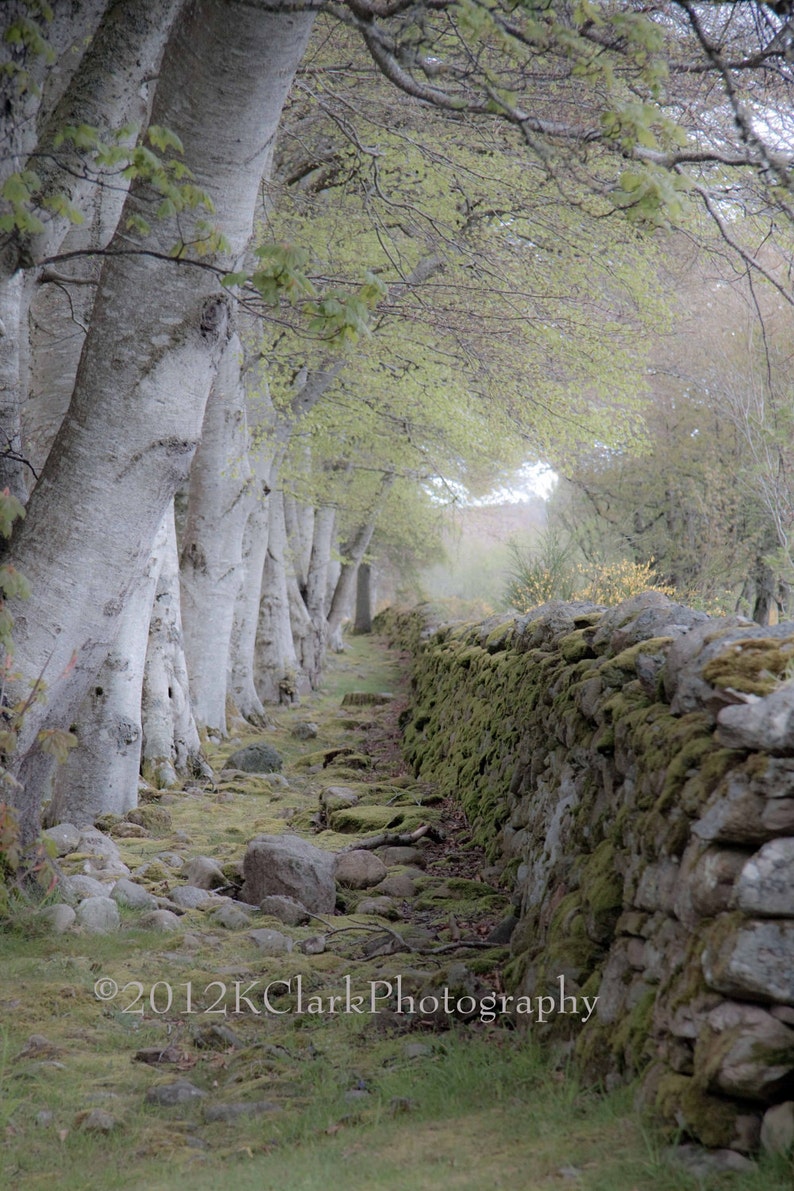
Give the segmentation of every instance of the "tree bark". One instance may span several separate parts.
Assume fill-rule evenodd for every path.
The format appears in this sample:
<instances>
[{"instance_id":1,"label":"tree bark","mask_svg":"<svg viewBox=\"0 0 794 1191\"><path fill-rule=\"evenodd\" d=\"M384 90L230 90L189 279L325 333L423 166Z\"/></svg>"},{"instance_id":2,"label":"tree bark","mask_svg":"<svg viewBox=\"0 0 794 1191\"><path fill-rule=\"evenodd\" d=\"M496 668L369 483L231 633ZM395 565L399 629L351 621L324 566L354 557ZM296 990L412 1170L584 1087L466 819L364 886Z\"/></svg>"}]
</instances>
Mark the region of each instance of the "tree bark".
<instances>
[{"instance_id":1,"label":"tree bark","mask_svg":"<svg viewBox=\"0 0 794 1191\"><path fill-rule=\"evenodd\" d=\"M372 565L362 560L358 568L357 577L355 611L353 631L358 634L372 634Z\"/></svg>"},{"instance_id":2,"label":"tree bark","mask_svg":"<svg viewBox=\"0 0 794 1191\"><path fill-rule=\"evenodd\" d=\"M294 597L292 618L295 631L301 635L298 645L302 666L313 687L317 687L325 656L327 637L327 614L330 601L329 586L329 576L335 531L337 509L333 506L323 506L315 511L312 543L301 610L296 607Z\"/></svg>"},{"instance_id":3,"label":"tree bark","mask_svg":"<svg viewBox=\"0 0 794 1191\"><path fill-rule=\"evenodd\" d=\"M228 339L228 301L212 270L172 260L173 244L202 236L189 211L158 220L159 199L134 184L101 277L91 325L78 372L74 397L9 555L32 585L31 600L15 608L16 664L22 678L10 695L20 697L42 677L48 684L43 702L33 704L25 717L14 767L21 785L15 796L25 837L36 834L42 787L50 763L36 743L40 729L68 724L108 652L131 585L144 564L165 509L187 473L198 441L211 379ZM187 165L214 203L225 244L201 261L228 270L240 259L252 229L260 178L291 80L306 45L312 14L264 10L243 0L198 0L187 7L166 50L151 119L180 136ZM128 226L127 216L149 216L151 231Z\"/></svg>"},{"instance_id":4,"label":"tree bark","mask_svg":"<svg viewBox=\"0 0 794 1191\"><path fill-rule=\"evenodd\" d=\"M27 499L31 477L24 461L22 431L22 396L25 386L25 367L27 340L27 306L30 283L21 271L14 276L0 283L0 490L7 488L23 505Z\"/></svg>"},{"instance_id":5,"label":"tree bark","mask_svg":"<svg viewBox=\"0 0 794 1191\"><path fill-rule=\"evenodd\" d=\"M299 587L303 591L306 586L312 546L314 526L314 508L301 504L292 493L283 492L286 531L295 575Z\"/></svg>"},{"instance_id":6,"label":"tree bark","mask_svg":"<svg viewBox=\"0 0 794 1191\"><path fill-rule=\"evenodd\" d=\"M359 527L353 537L342 549L343 561L328 615L328 641L333 651L340 652L344 649L342 638L342 625L353 609L358 568L368 548L374 532L379 514L394 481L394 472L387 472L383 476L371 513L367 521Z\"/></svg>"},{"instance_id":7,"label":"tree bark","mask_svg":"<svg viewBox=\"0 0 794 1191\"><path fill-rule=\"evenodd\" d=\"M235 607L230 646L230 667L228 691L237 709L246 720L260 726L267 726L268 717L255 685L254 664L264 569L268 546L269 530L270 459L261 450L251 455L253 481L247 494L248 514L242 543L242 559L243 575Z\"/></svg>"},{"instance_id":8,"label":"tree bark","mask_svg":"<svg viewBox=\"0 0 794 1191\"><path fill-rule=\"evenodd\" d=\"M191 471L187 520L181 558L182 614L185 648L194 713L198 724L226 736L226 692L234 612L242 577L242 550L248 510L244 495L252 477L247 455L248 437L245 396L241 380L242 343L234 334L224 353L206 410L201 441Z\"/></svg>"},{"instance_id":9,"label":"tree bark","mask_svg":"<svg viewBox=\"0 0 794 1191\"><path fill-rule=\"evenodd\" d=\"M166 542L165 521L158 530L148 563L128 597L118 623L117 639L79 710L72 730L78 741L57 773L53 798L48 817L53 823L67 821L81 827L92 824L99 815L107 813L122 815L137 805L141 749L141 697L152 604Z\"/></svg>"},{"instance_id":10,"label":"tree bark","mask_svg":"<svg viewBox=\"0 0 794 1191\"><path fill-rule=\"evenodd\" d=\"M73 209L88 218L73 238L72 250L91 252L105 245L115 229L124 200L127 182L116 169L108 185L99 185L82 151L57 142L66 127L88 125L103 137L131 121L145 125L147 103L142 85L144 78L156 74L170 26L183 0L164 0L153 6L149 0L116 0L107 7L87 49L57 102L39 123L33 164L39 181L33 212L43 225L40 232L15 229L0 236L0 478L0 488L7 487L22 501L26 500L34 476L24 459L29 452L23 431L25 414L27 326L30 302L35 293L34 277L25 272L59 249L75 224L67 215L53 212L46 204L57 198L67 198ZM66 383L73 381L81 343L71 338L71 345L79 347L72 368L57 372L54 404L58 411L56 426L66 407L56 397Z\"/></svg>"},{"instance_id":11,"label":"tree bark","mask_svg":"<svg viewBox=\"0 0 794 1191\"><path fill-rule=\"evenodd\" d=\"M175 785L181 775L210 774L202 755L199 735L192 712L188 676L183 647L178 550L172 502L165 517L166 540L151 617L142 696L143 755L143 776L160 788Z\"/></svg>"},{"instance_id":12,"label":"tree bark","mask_svg":"<svg viewBox=\"0 0 794 1191\"><path fill-rule=\"evenodd\" d=\"M258 692L263 703L292 703L298 701L300 691L299 673L300 667L293 640L285 554L286 550L286 536L281 491L273 491L268 501L270 515L268 545L263 572L260 614L256 645L255 675Z\"/></svg>"}]
</instances>

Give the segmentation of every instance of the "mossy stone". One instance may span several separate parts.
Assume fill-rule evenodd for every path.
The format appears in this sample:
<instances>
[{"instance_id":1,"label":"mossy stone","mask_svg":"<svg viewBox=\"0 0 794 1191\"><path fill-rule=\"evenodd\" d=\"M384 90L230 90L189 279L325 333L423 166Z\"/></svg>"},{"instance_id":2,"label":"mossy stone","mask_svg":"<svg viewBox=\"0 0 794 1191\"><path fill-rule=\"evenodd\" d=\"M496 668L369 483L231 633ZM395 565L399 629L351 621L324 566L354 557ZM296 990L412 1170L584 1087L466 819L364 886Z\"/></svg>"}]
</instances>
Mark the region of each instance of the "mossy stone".
<instances>
[{"instance_id":1,"label":"mossy stone","mask_svg":"<svg viewBox=\"0 0 794 1191\"><path fill-rule=\"evenodd\" d=\"M172 828L172 822L171 815L165 808L151 804L147 804L130 810L126 816L128 822L139 825L153 834L164 834L170 832Z\"/></svg>"}]
</instances>

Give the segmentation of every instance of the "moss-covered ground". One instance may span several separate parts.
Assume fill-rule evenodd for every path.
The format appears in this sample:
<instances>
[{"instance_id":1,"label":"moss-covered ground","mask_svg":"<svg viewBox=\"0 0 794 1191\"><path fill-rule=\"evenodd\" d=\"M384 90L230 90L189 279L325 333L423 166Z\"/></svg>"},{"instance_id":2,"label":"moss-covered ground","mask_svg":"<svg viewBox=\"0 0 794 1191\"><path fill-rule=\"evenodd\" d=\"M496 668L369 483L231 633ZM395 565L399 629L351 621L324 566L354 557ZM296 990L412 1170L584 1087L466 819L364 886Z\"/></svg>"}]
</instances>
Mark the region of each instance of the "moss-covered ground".
<instances>
[{"instance_id":1,"label":"moss-covered ground","mask_svg":"<svg viewBox=\"0 0 794 1191\"><path fill-rule=\"evenodd\" d=\"M213 856L232 873L252 835L295 827L323 848L337 850L393 821L398 832L424 822L433 829L414 872L415 897L397 898L389 918L355 912L363 893L348 892L334 916L293 929L254 913L250 925L226 930L200 909L186 913L173 933L141 930L137 913L124 911L121 931L113 935L44 934L23 907L0 935L0 1187L20 1191L118 1189L199 1191L227 1184L239 1189L456 1189L573 1187L601 1191L734 1188L738 1191L780 1191L792 1184L781 1164L760 1166L755 1174L695 1177L668 1161L663 1140L634 1113L631 1088L605 1095L581 1085L562 1057L543 1052L539 1030L515 1030L506 1020L489 1023L394 1013L329 1012L329 997L342 995L347 978L354 993L402 976L406 992L475 977L497 990L507 951L485 941L490 929L509 911L509 891L499 888L458 809L408 774L400 755L396 724L402 698L399 658L374 639L353 638L346 653L331 660L324 689L296 708L278 710L273 730L256 733L237 724L231 738L210 751L217 781L151 798L171 816L155 835L117 840L130 869L163 853ZM221 773L222 760L234 749L262 736L283 754L285 780ZM322 819L319 796L328 785L346 786L378 812L368 821ZM203 1095L172 1107L147 1102L147 1092L178 1079L189 1080ZM265 958L249 932L262 925L280 930L294 940L292 953ZM150 889L166 895L181 880L178 870L160 860L150 872ZM254 990L235 1013L235 992L291 980L291 989L273 988L269 1013ZM395 691L392 702L341 704L344 694ZM295 989L300 975L305 1000L316 997L323 1011L297 1013ZM117 982L119 995L102 1002L94 990L103 979ZM300 720L316 724L318 736L303 741L291 732ZM325 951L305 954L299 946L323 935ZM364 768L345 768L350 755L370 759Z\"/></svg>"}]
</instances>

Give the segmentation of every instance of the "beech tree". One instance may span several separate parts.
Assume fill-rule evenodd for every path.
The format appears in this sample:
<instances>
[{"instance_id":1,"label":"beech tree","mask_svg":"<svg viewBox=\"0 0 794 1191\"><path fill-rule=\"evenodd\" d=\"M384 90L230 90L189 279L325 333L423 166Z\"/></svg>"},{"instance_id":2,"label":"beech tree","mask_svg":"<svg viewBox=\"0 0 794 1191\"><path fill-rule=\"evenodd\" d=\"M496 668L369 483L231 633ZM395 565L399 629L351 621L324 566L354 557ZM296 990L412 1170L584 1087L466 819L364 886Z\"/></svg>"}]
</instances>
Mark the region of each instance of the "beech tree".
<instances>
[{"instance_id":1,"label":"beech tree","mask_svg":"<svg viewBox=\"0 0 794 1191\"><path fill-rule=\"evenodd\" d=\"M15 767L20 785L15 797L27 835L34 834L51 759L41 751L41 729L67 727L113 642L131 585L144 564L167 505L186 476L199 439L208 391L229 337L229 302L219 289L216 269L233 271L250 239L259 186L287 91L308 39L312 14L207 0L185 7L166 48L152 113L153 125L169 129L200 189L214 206L215 227L207 231L205 210L179 198L157 195L145 181L134 180L103 266L72 400L10 551L10 559L30 581L31 597L15 611L15 666L21 674L10 697L22 699L32 683L46 682L46 700L30 705L20 730ZM174 261L174 247L194 243L205 246L204 266Z\"/></svg>"}]
</instances>

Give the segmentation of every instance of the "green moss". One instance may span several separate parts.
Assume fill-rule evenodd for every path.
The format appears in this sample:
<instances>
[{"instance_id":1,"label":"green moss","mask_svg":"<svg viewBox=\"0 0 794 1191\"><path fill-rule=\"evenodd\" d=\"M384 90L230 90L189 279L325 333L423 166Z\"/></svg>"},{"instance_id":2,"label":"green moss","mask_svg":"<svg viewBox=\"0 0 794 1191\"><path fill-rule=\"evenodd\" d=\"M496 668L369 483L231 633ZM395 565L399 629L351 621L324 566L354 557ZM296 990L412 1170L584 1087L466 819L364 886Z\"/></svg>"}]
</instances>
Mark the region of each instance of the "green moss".
<instances>
[{"instance_id":1,"label":"green moss","mask_svg":"<svg viewBox=\"0 0 794 1191\"><path fill-rule=\"evenodd\" d=\"M438 812L418 807L408 807L397 809L393 807L373 805L367 805L339 809L329 814L329 823L333 830L340 833L377 832L387 829L397 831L411 831L436 817Z\"/></svg>"},{"instance_id":2,"label":"green moss","mask_svg":"<svg viewBox=\"0 0 794 1191\"><path fill-rule=\"evenodd\" d=\"M774 690L787 675L794 660L794 638L785 639L767 638L750 638L732 643L724 651L707 663L703 670L703 676L711 685L764 696Z\"/></svg>"},{"instance_id":3,"label":"green moss","mask_svg":"<svg viewBox=\"0 0 794 1191\"><path fill-rule=\"evenodd\" d=\"M611 686L618 686L625 682L627 675L635 678L637 660L640 655L654 655L666 652L673 640L669 637L660 637L644 640L622 651L612 658L606 659L598 669L605 684Z\"/></svg>"},{"instance_id":4,"label":"green moss","mask_svg":"<svg viewBox=\"0 0 794 1191\"><path fill-rule=\"evenodd\" d=\"M615 734L614 725L606 725L594 734L592 739L591 746L595 751L605 756L612 755L615 748Z\"/></svg>"},{"instance_id":5,"label":"green moss","mask_svg":"<svg viewBox=\"0 0 794 1191\"><path fill-rule=\"evenodd\" d=\"M661 1077L656 1094L655 1106L662 1118L672 1126L684 1129L685 1133L711 1148L728 1148L735 1135L737 1111L736 1106L727 1101L704 1093L693 1078L671 1072Z\"/></svg>"},{"instance_id":6,"label":"green moss","mask_svg":"<svg viewBox=\"0 0 794 1191\"><path fill-rule=\"evenodd\" d=\"M617 724L627 720L634 714L645 709L649 706L649 700L638 682L625 683L625 674L622 689L603 701L600 709L602 714L611 722Z\"/></svg>"},{"instance_id":7,"label":"green moss","mask_svg":"<svg viewBox=\"0 0 794 1191\"><path fill-rule=\"evenodd\" d=\"M485 649L491 654L499 652L508 648L511 642L515 627L515 621L511 620L502 623L488 634L485 640Z\"/></svg>"},{"instance_id":8,"label":"green moss","mask_svg":"<svg viewBox=\"0 0 794 1191\"><path fill-rule=\"evenodd\" d=\"M596 657L591 642L592 633L587 629L579 629L562 638L559 645L562 656L566 662L573 663L586 659Z\"/></svg>"},{"instance_id":9,"label":"green moss","mask_svg":"<svg viewBox=\"0 0 794 1191\"><path fill-rule=\"evenodd\" d=\"M601 1024L596 1017L592 1017L576 1039L574 1055L577 1064L589 1080L600 1082L614 1071L614 1058L611 1048L612 1027ZM596 995L597 989L592 993L585 992L586 984L581 993L588 996Z\"/></svg>"},{"instance_id":10,"label":"green moss","mask_svg":"<svg viewBox=\"0 0 794 1191\"><path fill-rule=\"evenodd\" d=\"M623 904L623 879L616 867L616 854L613 840L605 839L583 865L580 877L580 890L587 932L588 936L596 942L605 943L612 938L614 926Z\"/></svg>"},{"instance_id":11,"label":"green moss","mask_svg":"<svg viewBox=\"0 0 794 1191\"><path fill-rule=\"evenodd\" d=\"M624 1068L634 1074L639 1073L654 1057L651 1036L656 996L656 989L647 989L634 1007L618 1024L612 1036L610 1047L613 1054L622 1058Z\"/></svg>"}]
</instances>

